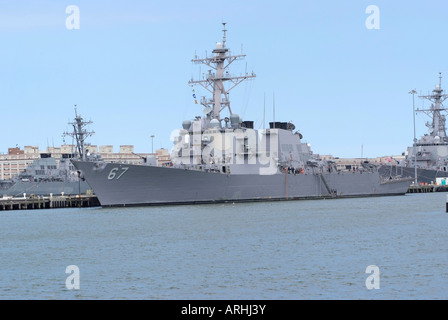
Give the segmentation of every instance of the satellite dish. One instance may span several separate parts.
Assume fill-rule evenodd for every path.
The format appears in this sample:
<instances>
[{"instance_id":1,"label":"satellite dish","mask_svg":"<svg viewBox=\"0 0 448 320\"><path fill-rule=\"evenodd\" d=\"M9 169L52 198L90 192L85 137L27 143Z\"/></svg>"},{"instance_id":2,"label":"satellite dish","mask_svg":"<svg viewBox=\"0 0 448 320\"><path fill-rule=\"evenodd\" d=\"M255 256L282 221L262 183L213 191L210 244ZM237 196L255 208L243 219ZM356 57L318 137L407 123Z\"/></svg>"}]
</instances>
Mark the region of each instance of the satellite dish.
<instances>
[{"instance_id":1,"label":"satellite dish","mask_svg":"<svg viewBox=\"0 0 448 320\"><path fill-rule=\"evenodd\" d=\"M205 107L203 111L203 112L205 115L209 114L212 110L213 109L209 107Z\"/></svg>"}]
</instances>

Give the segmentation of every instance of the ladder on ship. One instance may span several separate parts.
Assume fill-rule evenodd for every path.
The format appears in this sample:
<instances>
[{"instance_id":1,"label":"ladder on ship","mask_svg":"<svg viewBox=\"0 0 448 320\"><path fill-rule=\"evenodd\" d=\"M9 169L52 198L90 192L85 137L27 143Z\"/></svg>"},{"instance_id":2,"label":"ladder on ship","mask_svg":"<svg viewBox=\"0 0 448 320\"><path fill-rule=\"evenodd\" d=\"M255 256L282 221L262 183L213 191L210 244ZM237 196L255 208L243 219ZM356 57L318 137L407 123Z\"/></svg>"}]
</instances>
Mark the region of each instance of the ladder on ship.
<instances>
[{"instance_id":1,"label":"ladder on ship","mask_svg":"<svg viewBox=\"0 0 448 320\"><path fill-rule=\"evenodd\" d=\"M331 197L336 197L336 190L331 189L328 184L325 178L322 173L319 173L319 175L327 190L329 195L333 196Z\"/></svg>"}]
</instances>

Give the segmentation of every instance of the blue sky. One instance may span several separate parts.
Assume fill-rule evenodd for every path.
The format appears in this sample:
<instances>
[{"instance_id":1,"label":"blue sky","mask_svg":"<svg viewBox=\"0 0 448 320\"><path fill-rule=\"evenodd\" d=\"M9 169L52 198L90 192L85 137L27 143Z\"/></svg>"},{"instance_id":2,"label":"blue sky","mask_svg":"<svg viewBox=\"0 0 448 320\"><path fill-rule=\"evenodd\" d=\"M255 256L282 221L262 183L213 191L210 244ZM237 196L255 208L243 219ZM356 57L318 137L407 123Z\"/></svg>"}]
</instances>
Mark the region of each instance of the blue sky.
<instances>
[{"instance_id":1,"label":"blue sky","mask_svg":"<svg viewBox=\"0 0 448 320\"><path fill-rule=\"evenodd\" d=\"M262 126L264 94L266 97L266 121L272 121L272 106L275 93L276 121L293 121L315 153L346 157L360 157L362 144L364 157L402 154L413 138L412 97L408 92L413 89L425 95L438 83L438 71L444 75L443 83L448 89L447 29L447 1L398 1L364 0L320 1L274 1L228 0L217 6L217 1L75 1L0 1L0 108L2 116L0 152L7 152L7 147L37 145L40 149L63 144L62 133L70 128L67 124L74 116L73 106L77 104L79 113L92 121L95 134L90 140L91 144L115 146L133 144L136 152L151 152L151 135L155 135L153 147L171 149L170 135L173 130L181 127L182 121L202 114L202 108L195 104L187 81L208 69L190 63L196 53L201 57L210 52L222 37L222 21L227 22L227 44L236 55L242 51L247 55L245 61L232 64L231 73L255 72L257 79L242 84L231 91L231 109L245 120L254 120L256 128ZM71 31L66 28L66 7L74 4L80 9L80 29ZM380 30L367 30L365 22L369 15L365 12L368 5L376 5L380 10ZM428 132L424 124L428 119L423 113L416 116L417 136ZM416 107L424 106L423 100L416 98ZM195 87L199 96L206 95L205 91Z\"/></svg>"}]
</instances>

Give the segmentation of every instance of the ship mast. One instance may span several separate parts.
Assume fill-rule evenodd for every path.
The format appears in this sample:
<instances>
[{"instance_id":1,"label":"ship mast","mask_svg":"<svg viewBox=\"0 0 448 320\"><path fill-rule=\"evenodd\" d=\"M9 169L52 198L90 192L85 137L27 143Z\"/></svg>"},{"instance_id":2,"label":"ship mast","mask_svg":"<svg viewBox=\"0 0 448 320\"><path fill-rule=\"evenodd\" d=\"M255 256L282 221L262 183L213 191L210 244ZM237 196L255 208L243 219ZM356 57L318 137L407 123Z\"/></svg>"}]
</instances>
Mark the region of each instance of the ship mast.
<instances>
[{"instance_id":1,"label":"ship mast","mask_svg":"<svg viewBox=\"0 0 448 320\"><path fill-rule=\"evenodd\" d=\"M441 114L442 111L447 111L448 109L443 107L442 103L448 98L448 95L443 93L444 90L442 89L441 84L442 76L440 71L439 73L439 83L430 95L418 96L432 102L430 109L417 109L418 112L423 112L427 115L432 119L432 123L426 123L426 125L429 129L430 135L434 137L438 136L442 141L446 142L446 130L445 123L446 119L445 115Z\"/></svg>"},{"instance_id":2,"label":"ship mast","mask_svg":"<svg viewBox=\"0 0 448 320\"><path fill-rule=\"evenodd\" d=\"M250 74L246 73L240 76L231 76L228 71L226 71L230 64L236 60L244 59L245 55L231 55L229 50L226 46L226 23L223 21L223 37L222 42L217 42L216 47L213 51L213 56L201 59L197 56L191 61L196 64L205 64L215 71L209 70L202 80L195 80L191 79L188 83L193 86L199 84L212 94L212 99L206 99L204 96L201 100L201 103L205 108L204 112L209 119L216 119L221 121L220 112L227 107L229 110L230 115L232 115L229 98L229 92L240 83L247 79L255 78L256 76L253 72ZM228 81L233 84L229 89L225 89L224 83Z\"/></svg>"},{"instance_id":3,"label":"ship mast","mask_svg":"<svg viewBox=\"0 0 448 320\"><path fill-rule=\"evenodd\" d=\"M92 131L88 131L84 128L88 125L92 123L92 121L84 121L80 114L78 116L76 105L75 106L75 117L74 122L68 122L73 126L74 130L73 133L65 132L64 131L64 135L74 136L76 138L78 155L79 155L80 159L84 161L86 157L84 150L84 143L87 138L91 136L96 132Z\"/></svg>"}]
</instances>

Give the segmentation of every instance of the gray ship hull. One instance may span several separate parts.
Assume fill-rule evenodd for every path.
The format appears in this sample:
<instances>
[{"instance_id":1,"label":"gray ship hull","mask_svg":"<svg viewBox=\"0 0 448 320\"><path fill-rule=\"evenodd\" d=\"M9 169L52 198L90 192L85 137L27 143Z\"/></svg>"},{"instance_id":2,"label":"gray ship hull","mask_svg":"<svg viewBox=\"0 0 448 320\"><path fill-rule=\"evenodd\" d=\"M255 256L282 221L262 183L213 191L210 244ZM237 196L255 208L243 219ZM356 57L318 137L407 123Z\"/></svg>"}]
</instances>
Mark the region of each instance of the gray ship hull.
<instances>
[{"instance_id":1,"label":"gray ship hull","mask_svg":"<svg viewBox=\"0 0 448 320\"><path fill-rule=\"evenodd\" d=\"M0 191L0 194L12 196L21 196L25 193L28 195L36 195L47 196L51 194L55 195L59 195L63 193L67 195L87 194L87 190L91 189L88 184L84 181L78 182L74 181L66 182L61 181L41 182L23 181L19 181L9 188L10 189Z\"/></svg>"},{"instance_id":2,"label":"gray ship hull","mask_svg":"<svg viewBox=\"0 0 448 320\"><path fill-rule=\"evenodd\" d=\"M378 172L360 173L290 174L259 175L255 174L226 174L174 168L167 168L151 166L117 164L73 161L73 164L81 173L95 193L103 207L114 206L132 206L174 204L190 204L203 203L236 202L312 199L398 195L405 194L410 184L410 180L391 180L382 184Z\"/></svg>"},{"instance_id":3,"label":"gray ship hull","mask_svg":"<svg viewBox=\"0 0 448 320\"><path fill-rule=\"evenodd\" d=\"M10 180L0 180L0 195L3 194L4 190L6 190L10 188L14 183Z\"/></svg>"},{"instance_id":4,"label":"gray ship hull","mask_svg":"<svg viewBox=\"0 0 448 320\"><path fill-rule=\"evenodd\" d=\"M418 183L423 183L432 184L436 183L436 178L448 178L448 171L433 170L429 169L417 168L417 179ZM383 165L379 169L381 176L387 176L391 174L394 175L400 175L403 177L410 177L414 180L415 173L415 169L410 167L396 166Z\"/></svg>"}]
</instances>

